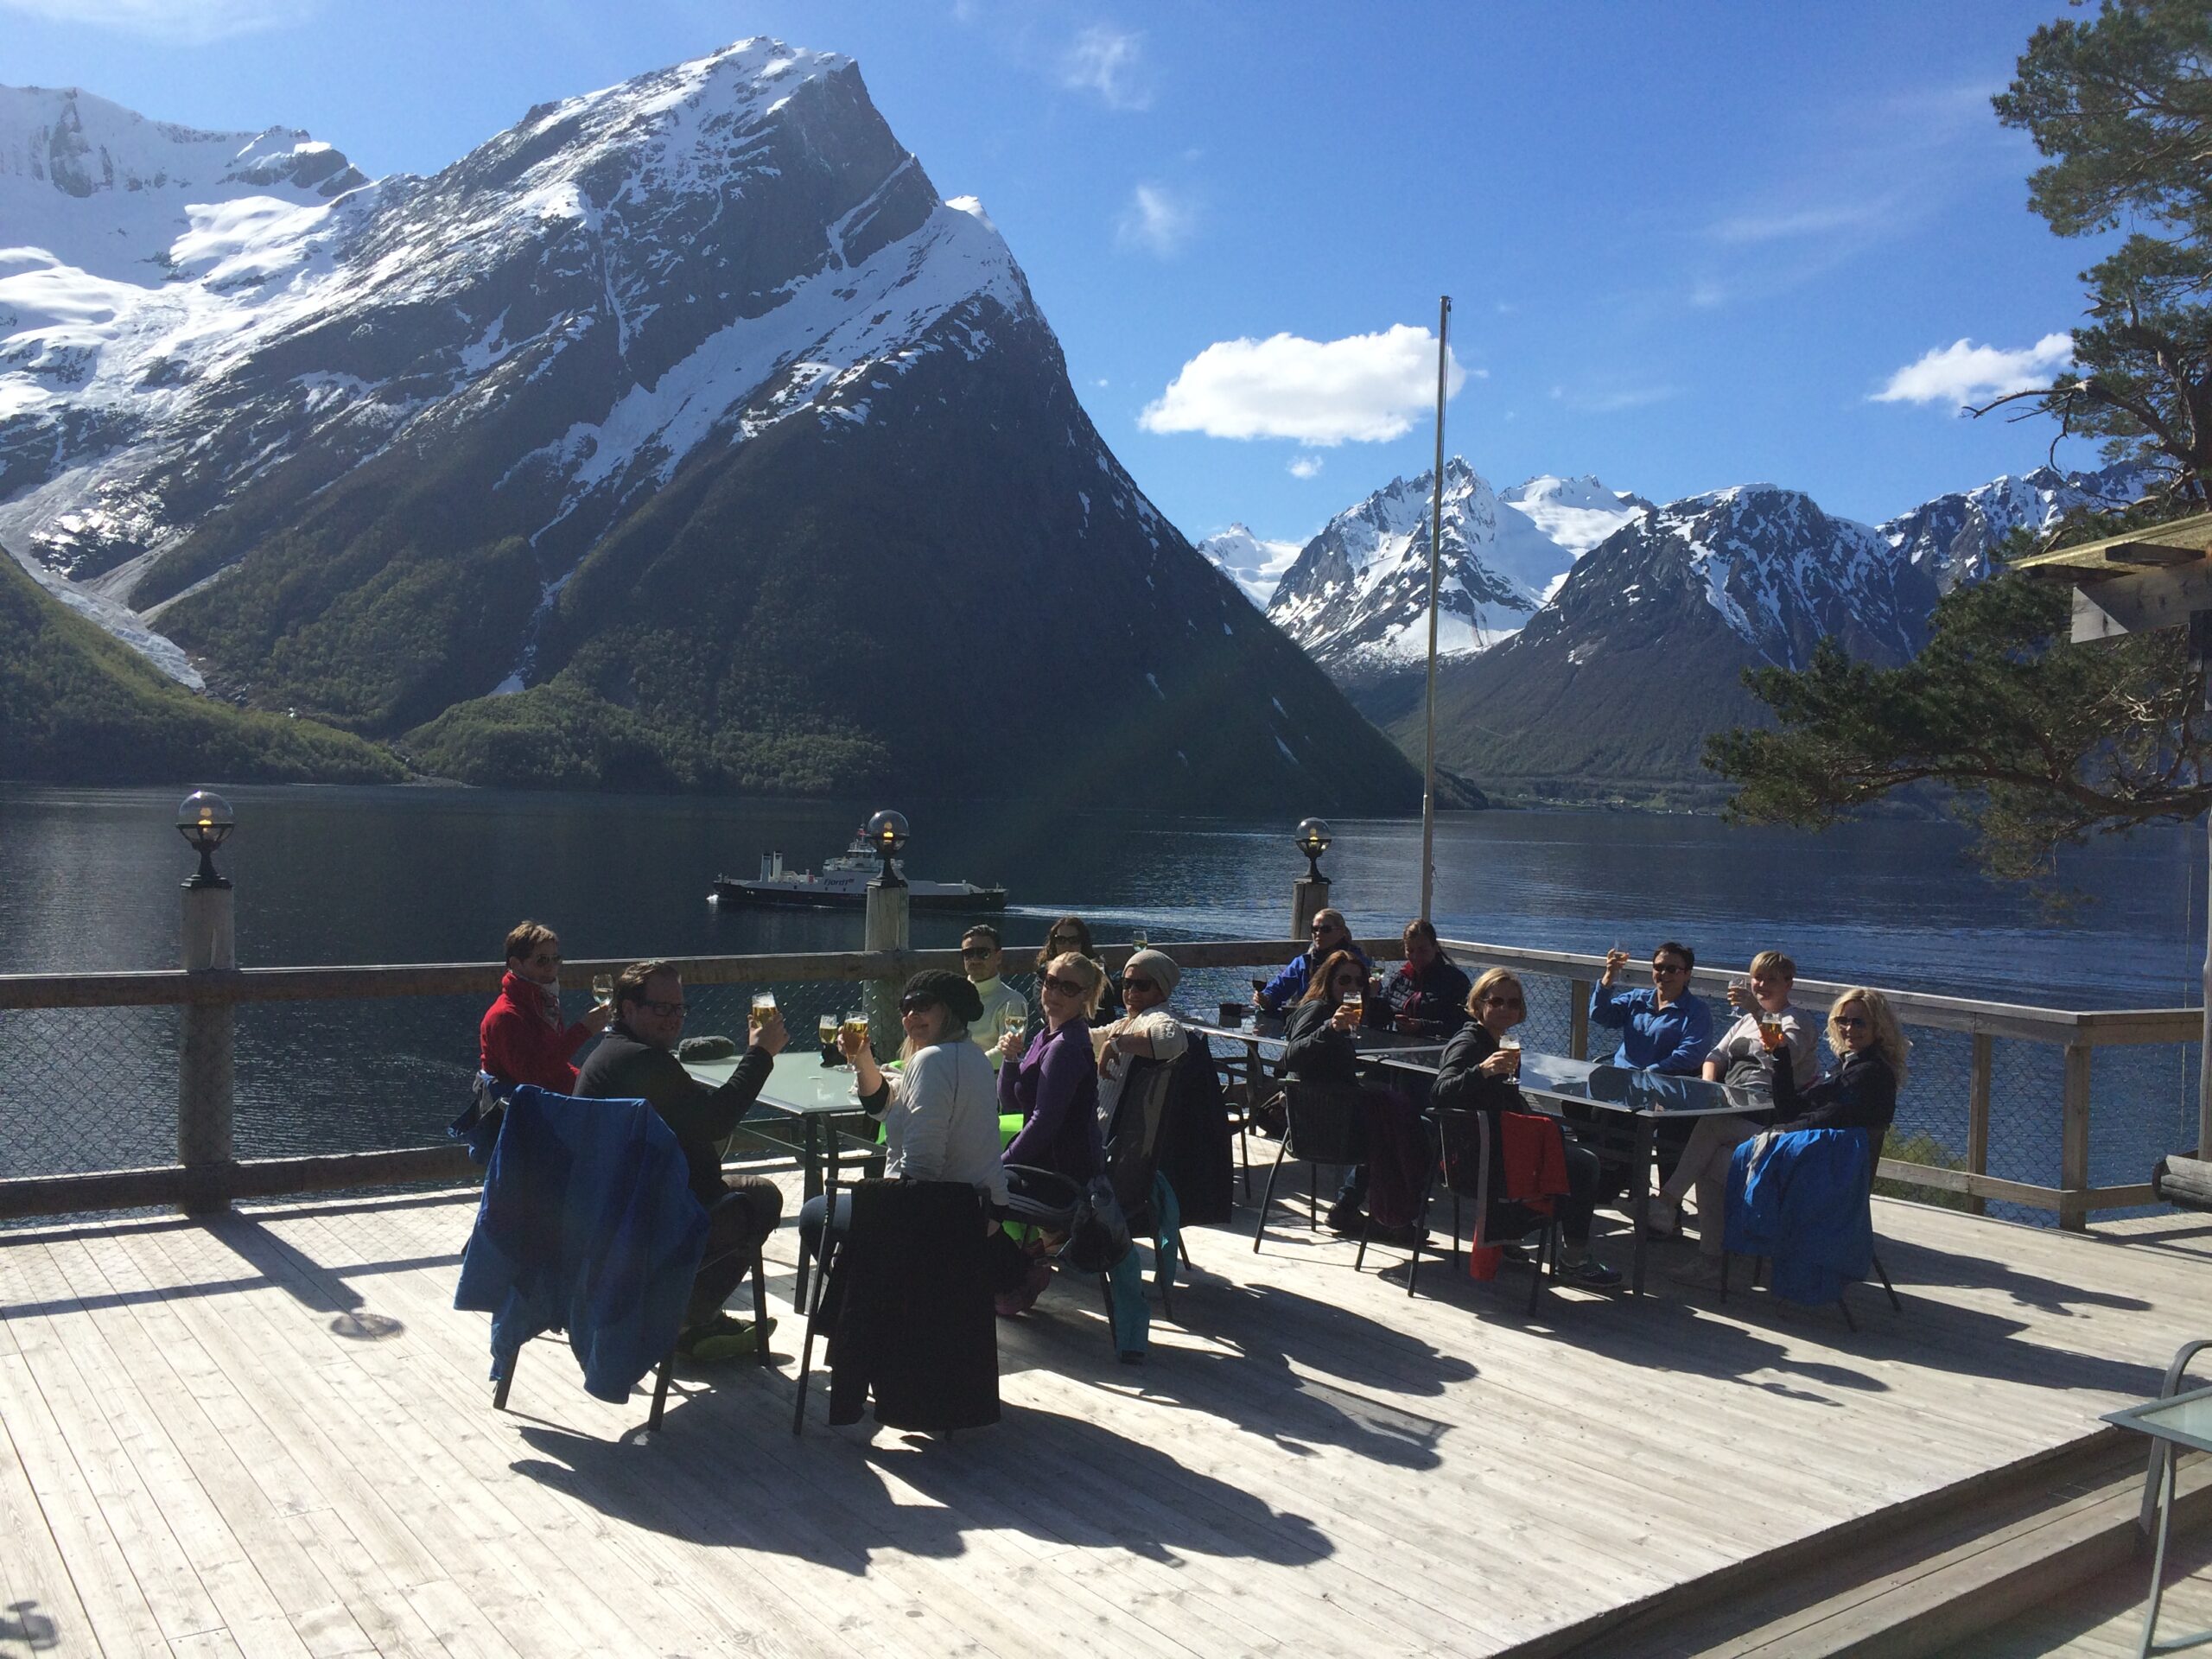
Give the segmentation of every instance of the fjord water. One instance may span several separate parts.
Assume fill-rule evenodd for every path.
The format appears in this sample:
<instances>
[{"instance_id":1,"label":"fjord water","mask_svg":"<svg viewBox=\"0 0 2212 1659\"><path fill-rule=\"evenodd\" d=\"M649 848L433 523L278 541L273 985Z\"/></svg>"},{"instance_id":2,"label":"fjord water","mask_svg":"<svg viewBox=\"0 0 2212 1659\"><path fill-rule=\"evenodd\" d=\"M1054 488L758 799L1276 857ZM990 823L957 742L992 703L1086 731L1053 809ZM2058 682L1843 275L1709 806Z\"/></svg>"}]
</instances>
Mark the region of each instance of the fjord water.
<instances>
[{"instance_id":1,"label":"fjord water","mask_svg":"<svg viewBox=\"0 0 2212 1659\"><path fill-rule=\"evenodd\" d=\"M2063 859L2060 873L2085 901L2056 918L2023 889L1982 880L1965 860L1963 835L1948 823L1896 820L1842 825L1820 835L1725 825L1713 818L1641 813L1496 812L1447 815L1438 823L1435 918L1446 935L1526 946L1599 950L1618 942L1639 955L1671 936L1713 963L1739 963L1769 944L1789 950L1810 976L2071 1008L2194 1003L2204 902L2197 833L2173 828L2102 841ZM859 920L849 912L717 911L704 897L717 872L750 877L772 849L801 868L840 849L874 803L750 801L431 789L241 788L230 792L240 826L219 861L235 881L241 965L491 960L511 923L527 914L552 922L575 957L857 949ZM897 803L914 823L913 874L1007 884L1010 938L1039 938L1049 917L1075 910L1106 940L1142 925L1159 938L1283 936L1292 880L1302 866L1283 824L1173 817L1009 803ZM171 824L179 791L16 787L0 798L0 972L170 967L177 961L178 887L193 861ZM1417 907L1420 825L1417 819L1339 820L1325 868L1358 931L1393 933ZM918 944L954 943L958 920L920 916Z\"/></svg>"},{"instance_id":2,"label":"fjord water","mask_svg":"<svg viewBox=\"0 0 2212 1659\"><path fill-rule=\"evenodd\" d=\"M428 789L241 788L230 792L239 825L219 861L235 881L240 965L492 961L512 923L530 915L554 924L572 958L857 949L855 912L720 911L705 899L717 872L750 877L771 849L802 868L841 849L869 809L895 804L913 821L912 874L1007 884L1010 939L1036 941L1055 914L1079 912L1109 943L1141 925L1154 939L1283 937L1298 857L1289 823L1181 818L1027 804L739 801ZM1815 836L1653 815L1503 811L1447 816L1438 823L1436 918L1446 935L1515 945L1642 953L1672 937L1713 964L1739 964L1769 945L1791 952L1805 975L2066 1008L2193 1005L2204 926L2198 833L2173 828L2097 843L2063 860L2060 873L2084 899L2067 918L2047 915L2031 894L1975 875L1954 825L1897 820L1847 825ZM464 1102L480 997L247 1006L238 1015L238 1139L243 1154L353 1149L433 1139ZM0 799L0 972L59 972L169 967L178 961L179 886L194 860L172 826L180 791L16 788ZM0 1014L0 1171L29 1174L174 1159L175 1011L129 1009ZM2098 1058L2091 1179L2139 1182L2156 1156L2194 1139L2193 1056L2169 1045ZM1419 821L1337 820L1332 897L1363 933L1393 934L1418 906ZM1999 1043L1992 1173L2049 1184L2057 1178L2058 1052L2048 1045ZM1948 1033L1921 1033L1901 1124L1962 1147L1967 1043ZM1532 980L1531 1040L1562 1039L1563 983ZM742 1028L742 1005L713 991L694 995L702 1030ZM917 944L951 945L958 918L917 916Z\"/></svg>"}]
</instances>

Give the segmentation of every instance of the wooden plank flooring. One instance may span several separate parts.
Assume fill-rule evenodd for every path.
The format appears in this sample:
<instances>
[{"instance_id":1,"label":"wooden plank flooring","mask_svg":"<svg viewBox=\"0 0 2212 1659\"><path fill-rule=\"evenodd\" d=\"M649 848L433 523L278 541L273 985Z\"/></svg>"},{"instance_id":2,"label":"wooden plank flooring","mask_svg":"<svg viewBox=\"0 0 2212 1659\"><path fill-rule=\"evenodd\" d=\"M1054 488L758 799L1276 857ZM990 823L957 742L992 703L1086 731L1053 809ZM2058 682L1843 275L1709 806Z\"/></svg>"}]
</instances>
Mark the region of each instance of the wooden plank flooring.
<instances>
[{"instance_id":1,"label":"wooden plank flooring","mask_svg":"<svg viewBox=\"0 0 2212 1659\"><path fill-rule=\"evenodd\" d=\"M660 1435L642 1439L645 1395L611 1407L584 1395L564 1345L544 1340L526 1350L507 1414L489 1409L486 1319L450 1309L472 1194L257 1205L213 1223L140 1218L0 1233L0 1653L480 1656L973 1654L1020 1659L1078 1643L1140 1656L1487 1654L2089 1433L2099 1413L2152 1391L2171 1349L2198 1329L2212 1259L2175 1228L2086 1239L1881 1200L1876 1221L1906 1313L1855 1292L1856 1336L1830 1311L1785 1319L1764 1293L1687 1296L1664 1280L1644 1302L1558 1292L1530 1319L1518 1269L1483 1287L1431 1262L1409 1300L1399 1263L1355 1275L1349 1246L1293 1230L1252 1254L1249 1229L1193 1230L1201 1263L1141 1370L1116 1363L1088 1286L1058 1286L1029 1319L1001 1327L1005 1422L944 1440L857 1427L791 1434L791 1231L771 1246L780 1370L738 1366L682 1382Z\"/></svg>"}]
</instances>

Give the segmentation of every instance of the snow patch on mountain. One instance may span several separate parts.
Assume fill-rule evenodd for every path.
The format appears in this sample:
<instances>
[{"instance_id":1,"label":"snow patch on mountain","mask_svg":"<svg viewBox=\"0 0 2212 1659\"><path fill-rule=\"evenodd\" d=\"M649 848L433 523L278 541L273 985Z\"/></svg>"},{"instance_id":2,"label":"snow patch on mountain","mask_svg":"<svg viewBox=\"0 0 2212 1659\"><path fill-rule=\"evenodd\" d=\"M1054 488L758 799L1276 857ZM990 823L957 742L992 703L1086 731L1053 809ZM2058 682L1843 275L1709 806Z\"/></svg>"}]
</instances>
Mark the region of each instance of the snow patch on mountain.
<instances>
[{"instance_id":1,"label":"snow patch on mountain","mask_svg":"<svg viewBox=\"0 0 2212 1659\"><path fill-rule=\"evenodd\" d=\"M1197 550L1223 571L1257 609L1265 611L1284 574L1299 556L1301 543L1262 539L1241 522L1197 543Z\"/></svg>"},{"instance_id":2,"label":"snow patch on mountain","mask_svg":"<svg viewBox=\"0 0 2212 1659\"><path fill-rule=\"evenodd\" d=\"M1567 478L1541 474L1498 494L1499 505L1512 511L1500 516L1497 547L1486 556L1495 567L1547 601L1555 593L1574 562L1651 504L1632 493L1611 491L1592 475Z\"/></svg>"}]
</instances>

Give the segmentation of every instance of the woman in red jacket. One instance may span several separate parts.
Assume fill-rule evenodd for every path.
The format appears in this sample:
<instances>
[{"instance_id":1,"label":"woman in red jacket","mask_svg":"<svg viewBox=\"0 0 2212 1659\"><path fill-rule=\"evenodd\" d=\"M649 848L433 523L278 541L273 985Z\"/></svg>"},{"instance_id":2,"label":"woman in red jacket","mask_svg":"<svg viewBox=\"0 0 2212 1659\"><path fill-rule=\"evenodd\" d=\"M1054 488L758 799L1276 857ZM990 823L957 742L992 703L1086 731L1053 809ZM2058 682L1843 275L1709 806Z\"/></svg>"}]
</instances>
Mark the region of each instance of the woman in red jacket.
<instances>
[{"instance_id":1,"label":"woman in red jacket","mask_svg":"<svg viewBox=\"0 0 2212 1659\"><path fill-rule=\"evenodd\" d=\"M508 1084L532 1084L561 1094L571 1094L578 1073L572 1057L607 1023L612 1010L596 1007L575 1024L563 1024L559 1001L560 942L543 924L525 920L512 930L506 939L506 970L499 994L480 1025L480 1069Z\"/></svg>"}]
</instances>

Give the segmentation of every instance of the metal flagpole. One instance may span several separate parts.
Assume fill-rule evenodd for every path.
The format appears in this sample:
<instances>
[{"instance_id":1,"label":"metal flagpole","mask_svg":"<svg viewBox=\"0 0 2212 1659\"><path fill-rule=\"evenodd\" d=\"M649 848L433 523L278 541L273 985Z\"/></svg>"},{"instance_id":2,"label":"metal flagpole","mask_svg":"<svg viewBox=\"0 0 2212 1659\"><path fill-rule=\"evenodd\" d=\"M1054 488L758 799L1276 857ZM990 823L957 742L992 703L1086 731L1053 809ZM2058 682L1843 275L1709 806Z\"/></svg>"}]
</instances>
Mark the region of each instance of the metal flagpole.
<instances>
[{"instance_id":1,"label":"metal flagpole","mask_svg":"<svg viewBox=\"0 0 2212 1659\"><path fill-rule=\"evenodd\" d=\"M1435 718L1441 514L1445 460L1445 410L1448 357L1448 321L1452 302L1447 296L1440 297L1438 346L1435 460L1432 504L1428 595L1428 622L1423 817L1420 918L1430 920L1433 880L1433 842L1436 762Z\"/></svg>"}]
</instances>

